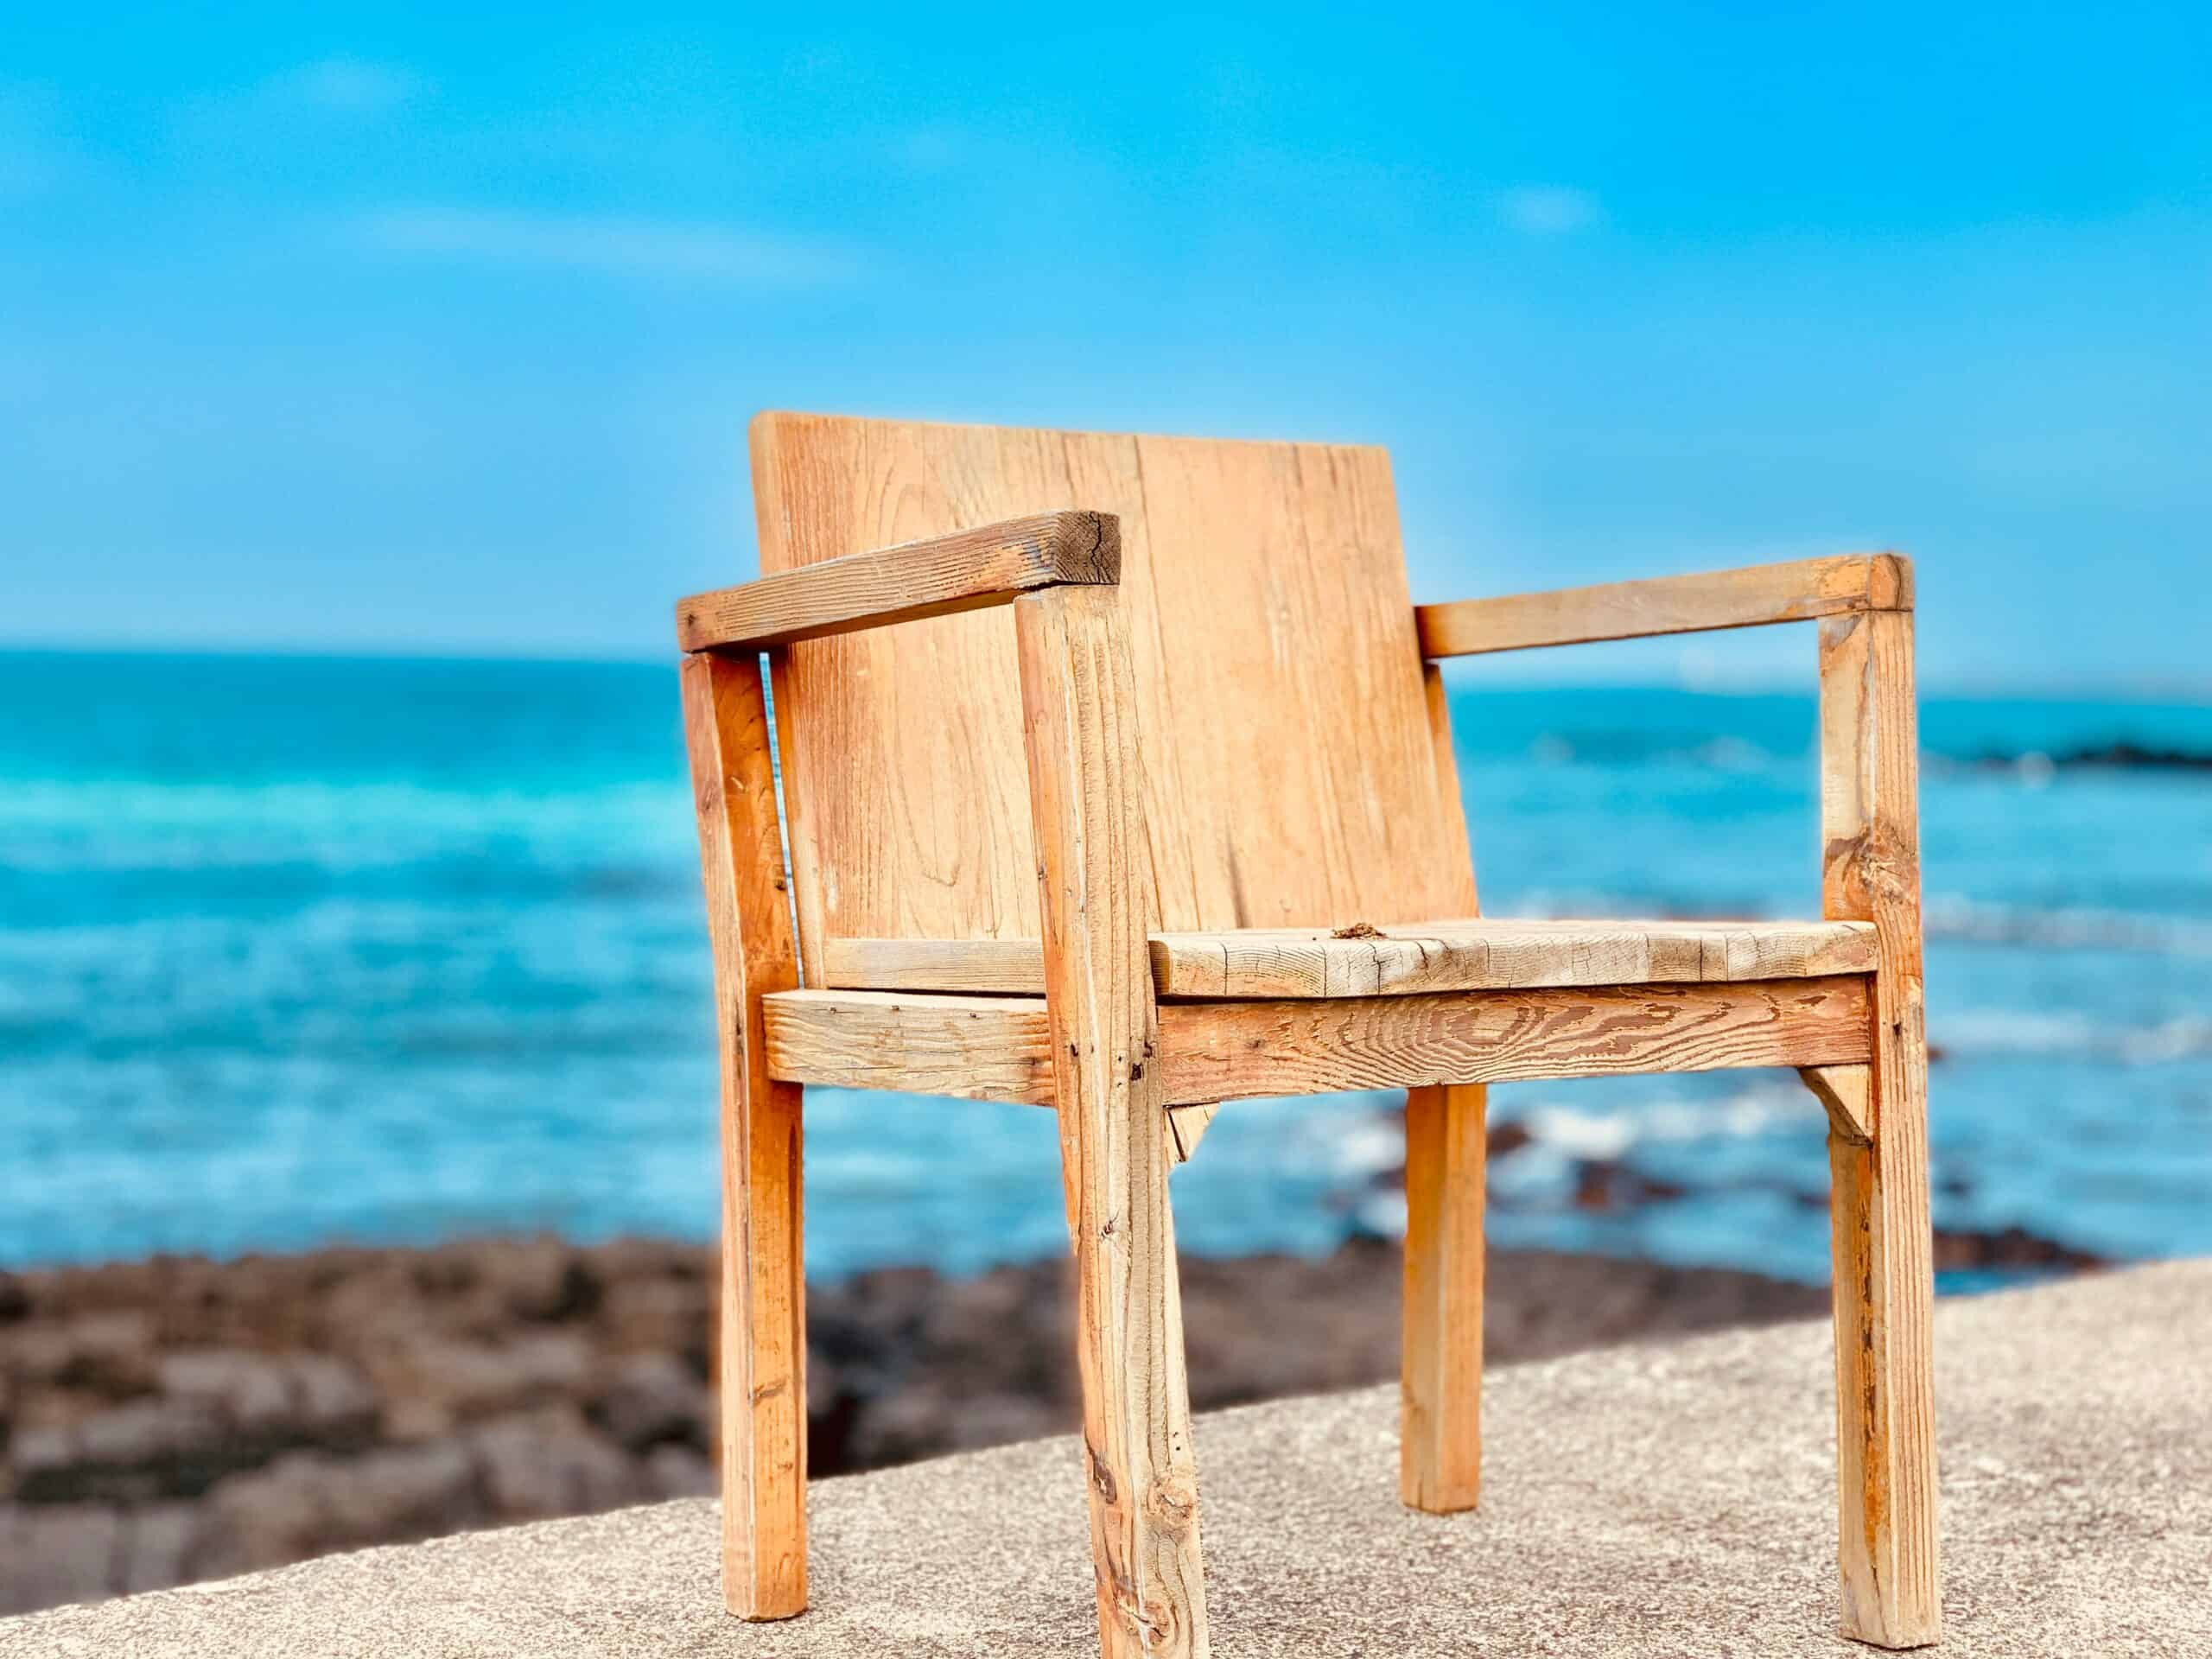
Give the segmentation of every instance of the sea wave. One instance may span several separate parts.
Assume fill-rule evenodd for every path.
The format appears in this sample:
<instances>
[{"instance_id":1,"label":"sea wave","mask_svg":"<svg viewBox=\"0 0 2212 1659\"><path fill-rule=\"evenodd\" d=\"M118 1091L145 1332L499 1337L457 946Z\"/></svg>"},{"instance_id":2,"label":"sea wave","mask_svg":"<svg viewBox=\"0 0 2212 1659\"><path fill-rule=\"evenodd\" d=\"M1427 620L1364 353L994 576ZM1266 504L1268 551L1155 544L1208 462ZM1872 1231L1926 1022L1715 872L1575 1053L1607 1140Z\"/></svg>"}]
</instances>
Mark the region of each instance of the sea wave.
<instances>
[{"instance_id":1,"label":"sea wave","mask_svg":"<svg viewBox=\"0 0 2212 1659\"><path fill-rule=\"evenodd\" d=\"M2212 1017L2190 1014L2133 1026L2077 1014L1993 1008L1950 1013L1942 1018L1937 1039L1942 1052L1950 1058L2039 1056L2079 1057L2125 1065L2158 1065L2212 1055Z\"/></svg>"},{"instance_id":2,"label":"sea wave","mask_svg":"<svg viewBox=\"0 0 2212 1659\"><path fill-rule=\"evenodd\" d=\"M2038 907L1995 904L1945 894L1926 900L1923 926L1928 938L2037 948L2116 950L2171 955L2212 956L2212 921L2165 914L2082 906Z\"/></svg>"}]
</instances>

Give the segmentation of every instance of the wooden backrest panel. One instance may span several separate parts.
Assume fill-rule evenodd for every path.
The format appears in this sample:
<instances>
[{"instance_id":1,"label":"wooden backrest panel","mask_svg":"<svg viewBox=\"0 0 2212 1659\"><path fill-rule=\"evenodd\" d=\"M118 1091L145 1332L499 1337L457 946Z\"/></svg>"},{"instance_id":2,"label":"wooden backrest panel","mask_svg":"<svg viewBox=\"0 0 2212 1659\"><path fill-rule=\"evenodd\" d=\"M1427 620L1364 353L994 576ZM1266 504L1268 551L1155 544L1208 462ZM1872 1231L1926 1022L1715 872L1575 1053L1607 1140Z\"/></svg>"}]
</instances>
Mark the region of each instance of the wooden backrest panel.
<instances>
[{"instance_id":1,"label":"wooden backrest panel","mask_svg":"<svg viewBox=\"0 0 2212 1659\"><path fill-rule=\"evenodd\" d=\"M1379 448L1084 434L767 413L753 423L751 451L764 571L1069 506L1116 513L1158 910L1154 927L1177 930L1388 924L1471 913L1471 861L1459 802L1440 784L1387 457ZM777 663L776 691L801 932L810 963L824 938L1035 938L1039 925L1012 616L995 608L791 645Z\"/></svg>"}]
</instances>

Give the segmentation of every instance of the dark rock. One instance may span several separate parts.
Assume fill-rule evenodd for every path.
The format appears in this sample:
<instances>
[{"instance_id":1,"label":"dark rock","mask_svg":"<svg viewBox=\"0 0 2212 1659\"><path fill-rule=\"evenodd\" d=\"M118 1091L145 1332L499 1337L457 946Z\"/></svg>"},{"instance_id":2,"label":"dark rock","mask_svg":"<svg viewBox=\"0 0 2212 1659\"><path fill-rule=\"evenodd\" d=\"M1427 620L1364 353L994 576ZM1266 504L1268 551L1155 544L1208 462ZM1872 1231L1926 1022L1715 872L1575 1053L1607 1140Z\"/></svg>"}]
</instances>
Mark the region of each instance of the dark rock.
<instances>
[{"instance_id":1,"label":"dark rock","mask_svg":"<svg viewBox=\"0 0 2212 1659\"><path fill-rule=\"evenodd\" d=\"M495 1516L501 1521L534 1519L600 1510L640 1500L648 1493L643 1470L612 1441L593 1432L572 1410L551 1409L504 1418L472 1430L466 1440L479 1466L481 1489Z\"/></svg>"},{"instance_id":2,"label":"dark rock","mask_svg":"<svg viewBox=\"0 0 2212 1659\"><path fill-rule=\"evenodd\" d=\"M592 1370L588 1340L580 1332L530 1333L504 1343L445 1342L423 1335L371 1359L372 1374L385 1406L382 1427L393 1440L420 1441L446 1433L462 1422L575 1396Z\"/></svg>"},{"instance_id":3,"label":"dark rock","mask_svg":"<svg viewBox=\"0 0 2212 1659\"><path fill-rule=\"evenodd\" d=\"M200 1493L220 1475L238 1465L227 1425L218 1410L205 1402L165 1397L135 1401L99 1412L67 1428L48 1427L16 1434L10 1451L16 1494L26 1502L131 1501Z\"/></svg>"},{"instance_id":4,"label":"dark rock","mask_svg":"<svg viewBox=\"0 0 2212 1659\"><path fill-rule=\"evenodd\" d=\"M60 1604L99 1599L113 1592L118 1586L118 1565L124 1530L117 1511L107 1505L0 1505L0 1615Z\"/></svg>"},{"instance_id":5,"label":"dark rock","mask_svg":"<svg viewBox=\"0 0 2212 1659\"><path fill-rule=\"evenodd\" d=\"M2107 1266L2107 1259L2013 1226L1993 1231L1981 1232L1938 1229L1935 1237L1934 1264L1938 1270L1994 1269L2018 1271L2077 1271Z\"/></svg>"},{"instance_id":6,"label":"dark rock","mask_svg":"<svg viewBox=\"0 0 2212 1659\"><path fill-rule=\"evenodd\" d=\"M293 1357L289 1362L292 1391L299 1421L307 1430L324 1436L342 1435L350 1438L366 1431L375 1420L376 1400L366 1376L353 1363L327 1356L308 1354Z\"/></svg>"},{"instance_id":7,"label":"dark rock","mask_svg":"<svg viewBox=\"0 0 2212 1659\"><path fill-rule=\"evenodd\" d=\"M207 1532L197 1566L207 1576L223 1576L373 1543L405 1541L483 1524L491 1518L478 1492L476 1465L460 1444L449 1442L435 1446L378 1451L344 1460L314 1453L293 1453L261 1470L232 1476L216 1485L207 1499Z\"/></svg>"},{"instance_id":8,"label":"dark rock","mask_svg":"<svg viewBox=\"0 0 2212 1659\"><path fill-rule=\"evenodd\" d=\"M1653 1203L1675 1200L1684 1197L1689 1190L1681 1185L1650 1178L1627 1164L1611 1160L1586 1160L1577 1162L1572 1201L1575 1208L1587 1211L1617 1213Z\"/></svg>"},{"instance_id":9,"label":"dark rock","mask_svg":"<svg viewBox=\"0 0 2212 1659\"><path fill-rule=\"evenodd\" d=\"M153 1369L154 1332L150 1320L141 1313L93 1313L60 1323L31 1322L10 1332L5 1351L4 1369L25 1383L74 1389L111 1400L124 1400L151 1391L156 1384Z\"/></svg>"},{"instance_id":10,"label":"dark rock","mask_svg":"<svg viewBox=\"0 0 2212 1659\"><path fill-rule=\"evenodd\" d=\"M709 1425L713 1402L706 1386L672 1354L650 1353L631 1356L620 1362L592 1411L593 1419L626 1449L638 1453L671 1441L703 1447L712 1442Z\"/></svg>"},{"instance_id":11,"label":"dark rock","mask_svg":"<svg viewBox=\"0 0 2212 1659\"><path fill-rule=\"evenodd\" d=\"M1519 1121L1509 1121L1489 1126L1486 1134L1486 1155L1492 1158L1503 1157L1521 1150L1534 1141L1535 1135Z\"/></svg>"},{"instance_id":12,"label":"dark rock","mask_svg":"<svg viewBox=\"0 0 2212 1659\"><path fill-rule=\"evenodd\" d=\"M654 1274L636 1281L621 1281L620 1294L603 1299L597 1319L610 1349L616 1351L655 1351L677 1355L701 1380L708 1376L711 1332L710 1287L702 1274L687 1278Z\"/></svg>"},{"instance_id":13,"label":"dark rock","mask_svg":"<svg viewBox=\"0 0 2212 1659\"><path fill-rule=\"evenodd\" d=\"M185 1582L191 1577L193 1560L207 1523L202 1507L190 1503L170 1503L149 1505L121 1512L124 1535L119 1571L114 1587L120 1593L137 1593Z\"/></svg>"},{"instance_id":14,"label":"dark rock","mask_svg":"<svg viewBox=\"0 0 2212 1659\"><path fill-rule=\"evenodd\" d=\"M288 1426L294 1412L289 1367L282 1361L244 1351L186 1351L161 1357L156 1367L163 1394L213 1409L237 1431L265 1433Z\"/></svg>"},{"instance_id":15,"label":"dark rock","mask_svg":"<svg viewBox=\"0 0 2212 1659\"><path fill-rule=\"evenodd\" d=\"M644 1461L649 1497L658 1500L715 1496L719 1487L715 1468L707 1457L697 1451L671 1444L655 1446Z\"/></svg>"},{"instance_id":16,"label":"dark rock","mask_svg":"<svg viewBox=\"0 0 2212 1659\"><path fill-rule=\"evenodd\" d=\"M17 1501L0 1510L0 1604L17 1607L283 1563L320 1553L714 1489L715 1252L696 1245L632 1239L589 1248L525 1238L467 1241L426 1250L341 1249L221 1262L173 1258L18 1274L15 1294L28 1312L0 1326L0 1436ZM810 1462L817 1477L1074 1427L1078 1415L1069 1262L1058 1257L952 1281L922 1268L884 1269L809 1288ZM1396 1373L1401 1260L1395 1242L1357 1238L1323 1258L1185 1259L1181 1277L1193 1402L1200 1408L1381 1381ZM1742 1274L1541 1253L1492 1252L1485 1346L1499 1364L1634 1337L1823 1313L1826 1291ZM1945 1248L1986 1258L2051 1260L2021 1240L2000 1235ZM1607 1201L1635 1202L1661 1189L1608 1169L1591 1178ZM1508 1156L1521 1142L1510 1123L1492 1130L1492 1155Z\"/></svg>"},{"instance_id":17,"label":"dark rock","mask_svg":"<svg viewBox=\"0 0 2212 1659\"><path fill-rule=\"evenodd\" d=\"M2079 747L2054 753L2031 752L2012 753L1990 751L1972 757L1965 764L1984 770L2009 770L2033 773L2060 770L2101 770L2212 772L2212 753L2140 744L2129 740L2117 740L2100 745Z\"/></svg>"}]
</instances>

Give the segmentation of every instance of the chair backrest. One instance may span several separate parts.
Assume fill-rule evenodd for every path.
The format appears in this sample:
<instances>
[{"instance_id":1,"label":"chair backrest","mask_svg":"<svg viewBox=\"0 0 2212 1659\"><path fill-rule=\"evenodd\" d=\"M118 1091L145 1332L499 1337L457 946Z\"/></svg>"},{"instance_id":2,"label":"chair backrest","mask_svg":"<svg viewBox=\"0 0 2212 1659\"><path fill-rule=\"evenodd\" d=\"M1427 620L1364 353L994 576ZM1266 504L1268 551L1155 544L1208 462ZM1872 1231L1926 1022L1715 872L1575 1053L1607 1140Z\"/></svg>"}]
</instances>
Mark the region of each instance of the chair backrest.
<instances>
[{"instance_id":1,"label":"chair backrest","mask_svg":"<svg viewBox=\"0 0 2212 1659\"><path fill-rule=\"evenodd\" d=\"M1387 455L1380 448L1161 438L767 413L753 423L751 448L762 565L766 572L1062 507L1096 509L1121 518L1122 578L1160 930L1377 925L1472 913L1473 867L1456 788L1440 767L1443 703L1424 680ZM999 939L1038 937L1040 926L1013 620L1000 607L791 645L774 683L803 957L817 963L825 938Z\"/></svg>"}]
</instances>

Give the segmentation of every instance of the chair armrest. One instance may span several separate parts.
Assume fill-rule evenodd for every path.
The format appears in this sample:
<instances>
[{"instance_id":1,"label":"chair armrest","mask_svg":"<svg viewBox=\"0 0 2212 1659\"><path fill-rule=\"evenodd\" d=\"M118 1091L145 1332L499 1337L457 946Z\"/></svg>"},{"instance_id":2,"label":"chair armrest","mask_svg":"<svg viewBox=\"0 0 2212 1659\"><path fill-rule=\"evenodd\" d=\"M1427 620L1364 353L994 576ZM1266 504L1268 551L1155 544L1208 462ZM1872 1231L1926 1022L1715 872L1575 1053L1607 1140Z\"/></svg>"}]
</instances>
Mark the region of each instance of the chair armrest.
<instances>
[{"instance_id":1,"label":"chair armrest","mask_svg":"<svg viewBox=\"0 0 2212 1659\"><path fill-rule=\"evenodd\" d=\"M1708 573L1415 607L1421 654L1430 659L1507 650L1765 625L1860 611L1912 609L1913 583L1910 563L1900 555L1884 553L1803 560Z\"/></svg>"},{"instance_id":2,"label":"chair armrest","mask_svg":"<svg viewBox=\"0 0 2212 1659\"><path fill-rule=\"evenodd\" d=\"M768 575L747 584L687 597L677 607L677 634L683 651L748 651L1008 602L1021 592L1061 584L1110 585L1119 581L1121 551L1118 519L1112 514L1069 510L1036 515L923 541L843 556Z\"/></svg>"}]
</instances>

